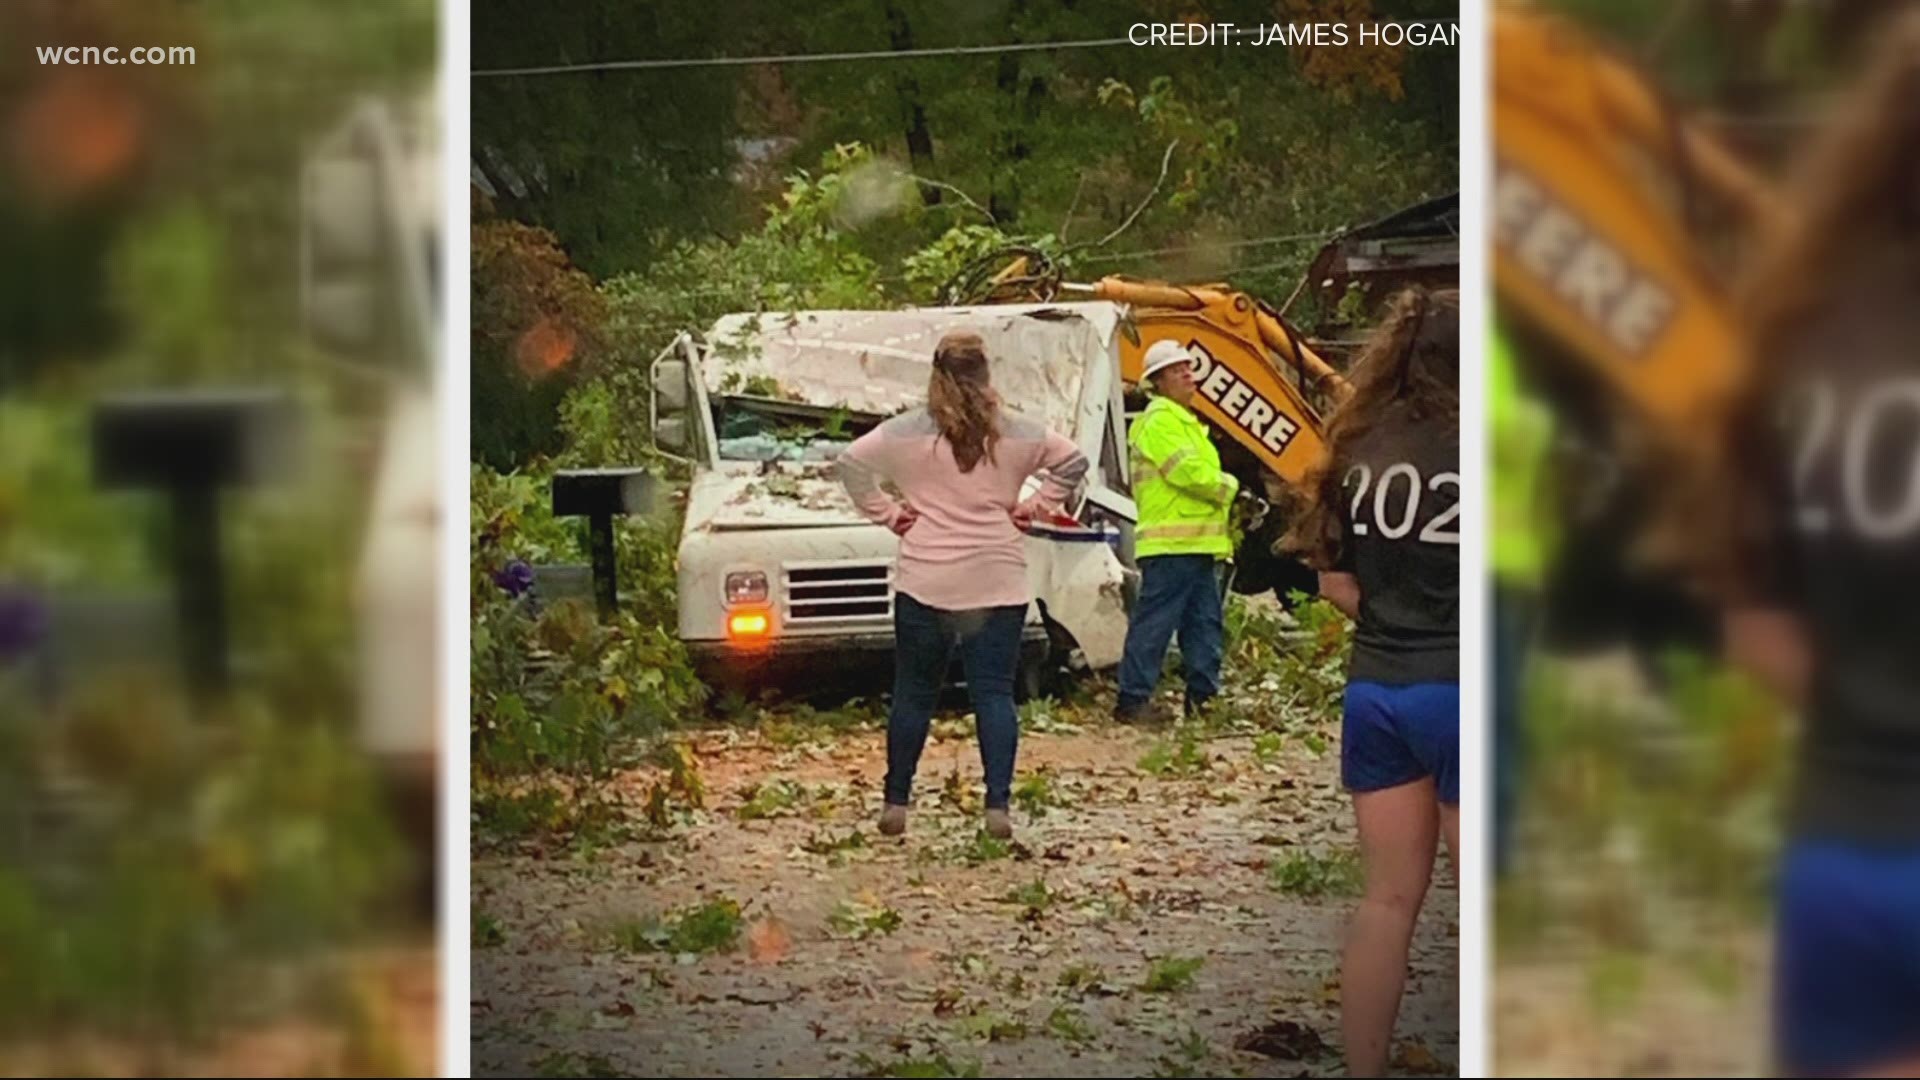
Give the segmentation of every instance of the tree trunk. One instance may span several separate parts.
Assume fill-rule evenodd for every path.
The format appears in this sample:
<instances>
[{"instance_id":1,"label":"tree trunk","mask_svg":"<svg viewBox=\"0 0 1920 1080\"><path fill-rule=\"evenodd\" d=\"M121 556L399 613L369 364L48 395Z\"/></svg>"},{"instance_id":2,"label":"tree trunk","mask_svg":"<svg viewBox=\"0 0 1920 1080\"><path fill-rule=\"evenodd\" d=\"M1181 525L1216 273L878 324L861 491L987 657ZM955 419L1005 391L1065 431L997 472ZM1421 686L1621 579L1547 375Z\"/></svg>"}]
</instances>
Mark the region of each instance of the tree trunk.
<instances>
[{"instance_id":1,"label":"tree trunk","mask_svg":"<svg viewBox=\"0 0 1920 1080\"><path fill-rule=\"evenodd\" d=\"M996 88L1003 97L1003 114L1007 119L1001 130L996 149L997 169L988 209L993 218L1004 225L1010 225L1017 219L1019 204L1019 165L1031 152L1025 141L1027 110L1023 108L1020 53L1002 53L999 59L996 75ZM1024 41L1022 26L1028 7L1028 0L1014 0L1010 14L1014 44Z\"/></svg>"},{"instance_id":2,"label":"tree trunk","mask_svg":"<svg viewBox=\"0 0 1920 1080\"><path fill-rule=\"evenodd\" d=\"M910 75L903 75L895 81L906 124L906 141L914 173L929 177L933 170L933 144L917 80ZM891 48L895 51L906 51L914 48L911 28L904 12L896 1L889 0L885 8ZM928 184L921 184L922 201L929 206L940 204L943 194L940 189Z\"/></svg>"}]
</instances>

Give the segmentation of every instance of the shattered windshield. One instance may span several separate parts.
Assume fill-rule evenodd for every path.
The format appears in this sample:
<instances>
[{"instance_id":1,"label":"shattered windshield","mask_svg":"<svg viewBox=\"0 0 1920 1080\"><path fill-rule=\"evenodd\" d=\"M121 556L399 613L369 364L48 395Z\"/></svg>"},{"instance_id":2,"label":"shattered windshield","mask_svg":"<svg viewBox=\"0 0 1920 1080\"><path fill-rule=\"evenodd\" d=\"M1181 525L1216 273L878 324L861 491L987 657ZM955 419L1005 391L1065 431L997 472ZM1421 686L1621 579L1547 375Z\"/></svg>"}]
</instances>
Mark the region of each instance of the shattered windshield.
<instances>
[{"instance_id":1,"label":"shattered windshield","mask_svg":"<svg viewBox=\"0 0 1920 1080\"><path fill-rule=\"evenodd\" d=\"M714 409L719 458L730 461L771 461L824 462L834 460L852 441L869 431L883 419L875 414L857 412L844 408L826 408L749 397L727 396L716 399Z\"/></svg>"}]
</instances>

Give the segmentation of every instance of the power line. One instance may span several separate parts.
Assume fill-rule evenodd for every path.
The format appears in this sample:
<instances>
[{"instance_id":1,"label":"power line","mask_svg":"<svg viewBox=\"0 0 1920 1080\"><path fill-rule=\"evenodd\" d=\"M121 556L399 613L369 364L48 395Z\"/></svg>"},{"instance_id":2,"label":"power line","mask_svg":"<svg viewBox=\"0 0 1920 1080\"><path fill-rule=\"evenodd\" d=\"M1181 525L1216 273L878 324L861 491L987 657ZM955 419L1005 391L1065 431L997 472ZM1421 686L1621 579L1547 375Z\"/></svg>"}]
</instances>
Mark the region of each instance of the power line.
<instances>
[{"instance_id":1,"label":"power line","mask_svg":"<svg viewBox=\"0 0 1920 1080\"><path fill-rule=\"evenodd\" d=\"M1104 253L1082 256L1079 261L1090 263L1124 261L1144 257L1214 251L1326 238L1337 235L1342 229L1331 228L1317 231L1206 244L1199 244L1169 247L1128 252Z\"/></svg>"},{"instance_id":2,"label":"power line","mask_svg":"<svg viewBox=\"0 0 1920 1080\"><path fill-rule=\"evenodd\" d=\"M1189 245L1132 251L1103 253L1080 258L1084 262L1120 262L1163 255L1215 251L1325 238L1335 235L1342 230L1336 228L1316 231L1263 237L1209 244ZM713 286L678 290L653 291L651 295L663 298L684 299L735 292L734 286ZM1292 266L1292 261L1231 268L1227 274ZM888 274L873 279L876 284L905 284L909 278L904 274ZM766 283L756 283L757 288Z\"/></svg>"},{"instance_id":3,"label":"power line","mask_svg":"<svg viewBox=\"0 0 1920 1080\"><path fill-rule=\"evenodd\" d=\"M895 59L963 55L979 55L1042 50L1108 47L1131 44L1126 37L1067 41L852 52L794 54L747 57L671 58L602 62L472 71L474 78L576 73L575 72L749 65L779 63L831 62L873 59Z\"/></svg>"}]
</instances>

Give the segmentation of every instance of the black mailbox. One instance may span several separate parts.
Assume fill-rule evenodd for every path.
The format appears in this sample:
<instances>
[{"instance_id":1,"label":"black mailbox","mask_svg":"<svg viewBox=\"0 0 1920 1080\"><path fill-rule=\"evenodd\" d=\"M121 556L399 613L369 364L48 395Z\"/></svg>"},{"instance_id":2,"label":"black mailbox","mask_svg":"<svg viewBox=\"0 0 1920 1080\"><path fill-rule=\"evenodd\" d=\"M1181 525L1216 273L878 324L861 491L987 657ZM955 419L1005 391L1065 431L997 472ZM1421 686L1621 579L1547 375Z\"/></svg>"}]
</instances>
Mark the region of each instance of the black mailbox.
<instances>
[{"instance_id":1,"label":"black mailbox","mask_svg":"<svg viewBox=\"0 0 1920 1080\"><path fill-rule=\"evenodd\" d=\"M169 489L185 485L212 488L252 485L283 473L289 465L296 409L287 395L269 391L174 391L122 395L98 401L93 412L94 478L99 487Z\"/></svg>"},{"instance_id":2,"label":"black mailbox","mask_svg":"<svg viewBox=\"0 0 1920 1080\"><path fill-rule=\"evenodd\" d=\"M653 509L657 490L657 478L640 468L606 468L602 469L566 470L556 473L552 481L552 511L556 517L584 517L588 519L589 543L596 601L603 616L610 616L617 608L617 567L612 526L614 516L644 513Z\"/></svg>"},{"instance_id":3,"label":"black mailbox","mask_svg":"<svg viewBox=\"0 0 1920 1080\"><path fill-rule=\"evenodd\" d=\"M609 469L567 470L556 473L552 482L552 511L557 516L629 515L649 512L653 507L656 485L655 476L639 468L615 468Z\"/></svg>"},{"instance_id":4,"label":"black mailbox","mask_svg":"<svg viewBox=\"0 0 1920 1080\"><path fill-rule=\"evenodd\" d=\"M291 398L275 390L155 391L115 396L97 401L92 414L93 474L96 486L109 489L136 488L166 492L173 503L171 544L175 595L182 633L183 658L188 677L198 693L225 689L228 679L227 634L218 496L223 488L254 485L283 474L291 468L297 413Z\"/></svg>"}]
</instances>

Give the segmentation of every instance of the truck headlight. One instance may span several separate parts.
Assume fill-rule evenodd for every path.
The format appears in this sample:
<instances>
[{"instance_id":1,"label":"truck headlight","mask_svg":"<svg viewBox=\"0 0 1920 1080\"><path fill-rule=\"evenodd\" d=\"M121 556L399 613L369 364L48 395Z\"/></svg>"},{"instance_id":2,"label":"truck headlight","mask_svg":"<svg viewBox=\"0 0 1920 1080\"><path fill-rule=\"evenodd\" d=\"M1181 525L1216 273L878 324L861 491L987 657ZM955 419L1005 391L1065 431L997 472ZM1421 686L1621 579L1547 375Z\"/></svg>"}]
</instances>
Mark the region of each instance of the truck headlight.
<instances>
[{"instance_id":1,"label":"truck headlight","mask_svg":"<svg viewBox=\"0 0 1920 1080\"><path fill-rule=\"evenodd\" d=\"M766 603L769 594L767 578L765 572L756 570L730 573L725 577L725 596L728 606Z\"/></svg>"}]
</instances>

